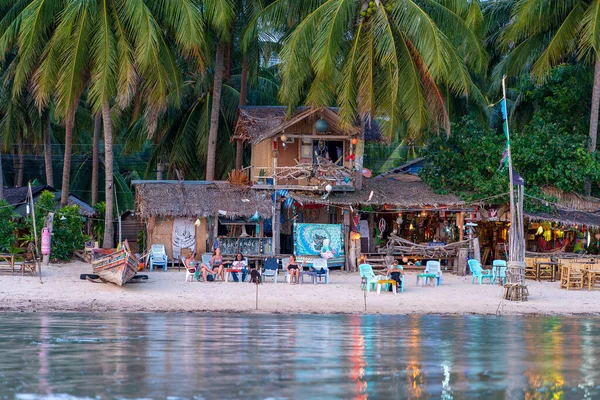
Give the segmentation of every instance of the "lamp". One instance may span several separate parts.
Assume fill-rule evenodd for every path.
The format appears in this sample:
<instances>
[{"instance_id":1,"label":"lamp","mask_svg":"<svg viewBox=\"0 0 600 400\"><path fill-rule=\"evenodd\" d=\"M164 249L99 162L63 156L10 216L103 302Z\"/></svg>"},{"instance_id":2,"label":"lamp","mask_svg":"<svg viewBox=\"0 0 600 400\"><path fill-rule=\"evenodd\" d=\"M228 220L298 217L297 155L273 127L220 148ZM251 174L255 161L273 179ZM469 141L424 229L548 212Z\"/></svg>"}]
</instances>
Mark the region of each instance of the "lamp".
<instances>
[{"instance_id":1,"label":"lamp","mask_svg":"<svg viewBox=\"0 0 600 400\"><path fill-rule=\"evenodd\" d=\"M541 226L539 226L537 230L536 234L539 235L543 234L543 227Z\"/></svg>"},{"instance_id":2,"label":"lamp","mask_svg":"<svg viewBox=\"0 0 600 400\"><path fill-rule=\"evenodd\" d=\"M315 122L314 127L317 132L321 132L321 133L326 131L328 127L328 125L326 121L322 119L320 119Z\"/></svg>"},{"instance_id":3,"label":"lamp","mask_svg":"<svg viewBox=\"0 0 600 400\"><path fill-rule=\"evenodd\" d=\"M328 193L332 191L333 188L331 184L327 184L325 187L325 189Z\"/></svg>"},{"instance_id":4,"label":"lamp","mask_svg":"<svg viewBox=\"0 0 600 400\"><path fill-rule=\"evenodd\" d=\"M355 240L359 240L361 237L360 233L355 231L351 233L351 239Z\"/></svg>"},{"instance_id":5,"label":"lamp","mask_svg":"<svg viewBox=\"0 0 600 400\"><path fill-rule=\"evenodd\" d=\"M353 138L351 141L351 142L353 145L357 145L358 144L358 140L357 138Z\"/></svg>"},{"instance_id":6,"label":"lamp","mask_svg":"<svg viewBox=\"0 0 600 400\"><path fill-rule=\"evenodd\" d=\"M285 134L283 134L280 136L280 140L285 143L287 140L287 138Z\"/></svg>"},{"instance_id":7,"label":"lamp","mask_svg":"<svg viewBox=\"0 0 600 400\"><path fill-rule=\"evenodd\" d=\"M201 225L201 222L199 218L198 217L195 221L194 225L198 227Z\"/></svg>"},{"instance_id":8,"label":"lamp","mask_svg":"<svg viewBox=\"0 0 600 400\"><path fill-rule=\"evenodd\" d=\"M67 219L63 214L60 219L62 221L66 220Z\"/></svg>"}]
</instances>

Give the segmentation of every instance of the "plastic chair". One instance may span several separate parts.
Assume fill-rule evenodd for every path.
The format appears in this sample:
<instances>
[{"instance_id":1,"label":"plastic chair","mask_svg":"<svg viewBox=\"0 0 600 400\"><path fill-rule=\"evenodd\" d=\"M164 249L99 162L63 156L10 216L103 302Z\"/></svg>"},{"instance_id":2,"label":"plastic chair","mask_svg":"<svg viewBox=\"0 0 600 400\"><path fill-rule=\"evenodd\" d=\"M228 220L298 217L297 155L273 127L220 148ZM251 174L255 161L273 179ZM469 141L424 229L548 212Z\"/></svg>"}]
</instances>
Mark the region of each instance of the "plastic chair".
<instances>
[{"instance_id":1,"label":"plastic chair","mask_svg":"<svg viewBox=\"0 0 600 400\"><path fill-rule=\"evenodd\" d=\"M403 266L401 265L397 265L396 270L397 271L391 270L393 269L388 269L388 275L390 275L394 272L398 271L398 270L403 272L404 270ZM404 287L405 277L402 278L400 282L400 291L401 293L404 292ZM389 284L386 284L385 286L385 290L388 290L389 288Z\"/></svg>"},{"instance_id":2,"label":"plastic chair","mask_svg":"<svg viewBox=\"0 0 600 400\"><path fill-rule=\"evenodd\" d=\"M370 264L360 264L359 267L360 276L362 282L362 278L366 278L366 287L368 293L371 290L376 290L376 286L379 280L379 276L375 275ZM361 290L365 290L363 282L361 285Z\"/></svg>"},{"instance_id":3,"label":"plastic chair","mask_svg":"<svg viewBox=\"0 0 600 400\"><path fill-rule=\"evenodd\" d=\"M425 274L434 274L436 275L437 283L438 286L441 285L442 278L442 274L440 262L438 261L427 261L425 270ZM427 284L429 278L425 276L425 284Z\"/></svg>"},{"instance_id":4,"label":"plastic chair","mask_svg":"<svg viewBox=\"0 0 600 400\"><path fill-rule=\"evenodd\" d=\"M286 257L281 259L281 265L285 273L285 277L284 279L286 283L288 283L290 282L289 278L290 279L288 270L286 268L287 264L289 263L290 257Z\"/></svg>"},{"instance_id":5,"label":"plastic chair","mask_svg":"<svg viewBox=\"0 0 600 400\"><path fill-rule=\"evenodd\" d=\"M507 278L506 273L507 269L507 265L506 261L502 260L494 260L493 263L494 269L493 267L492 274L493 274L492 283L496 283L497 278L498 279L502 279L504 284L506 284Z\"/></svg>"},{"instance_id":6,"label":"plastic chair","mask_svg":"<svg viewBox=\"0 0 600 400\"><path fill-rule=\"evenodd\" d=\"M312 262L313 264L310 270L314 273L313 278L313 283L317 283L317 278L320 283L321 278L325 278L325 284L329 284L329 271L328 264L326 259L317 259Z\"/></svg>"},{"instance_id":7,"label":"plastic chair","mask_svg":"<svg viewBox=\"0 0 600 400\"><path fill-rule=\"evenodd\" d=\"M205 264L209 269L212 268L211 263L211 262L213 255L212 253L206 253L201 256L202 262L202 264ZM203 279L203 276L200 274L198 274L198 279ZM198 265L197 264L196 268L197 270L202 266ZM212 274L209 272L207 272L208 274L213 276L217 274Z\"/></svg>"},{"instance_id":8,"label":"plastic chair","mask_svg":"<svg viewBox=\"0 0 600 400\"><path fill-rule=\"evenodd\" d=\"M226 278L225 281L228 282L232 276L237 276L238 272L235 272L236 268L234 268L230 267L225 269ZM248 268L248 260L245 256L242 261L244 265L244 267L243 268L247 270ZM240 274L240 281L243 282L242 277L243 279L243 272L239 272ZM246 277L249 276L248 272Z\"/></svg>"},{"instance_id":9,"label":"plastic chair","mask_svg":"<svg viewBox=\"0 0 600 400\"><path fill-rule=\"evenodd\" d=\"M493 276L489 269L483 270L481 266L480 262L475 259L470 259L472 260L468 260L468 264L473 276L472 277L472 284L477 277L479 284L482 284L482 280L486 278L490 280L491 284Z\"/></svg>"},{"instance_id":10,"label":"plastic chair","mask_svg":"<svg viewBox=\"0 0 600 400\"><path fill-rule=\"evenodd\" d=\"M262 278L261 282L263 283L265 282L265 278L270 277L274 278L274 283L277 283L278 270L279 266L277 258L276 258L270 257L272 258L267 258L264 265L263 264L262 273Z\"/></svg>"},{"instance_id":11,"label":"plastic chair","mask_svg":"<svg viewBox=\"0 0 600 400\"><path fill-rule=\"evenodd\" d=\"M186 282L193 282L194 273L195 273L197 267L195 268L188 268L188 267L185 262L185 258L184 256L180 256L181 263L182 263L184 267L186 272L185 279Z\"/></svg>"},{"instance_id":12,"label":"plastic chair","mask_svg":"<svg viewBox=\"0 0 600 400\"><path fill-rule=\"evenodd\" d=\"M149 260L149 270L152 271L155 266L158 267L162 266L164 271L167 272L168 260L165 249L165 246L161 244L152 244L151 249Z\"/></svg>"}]
</instances>

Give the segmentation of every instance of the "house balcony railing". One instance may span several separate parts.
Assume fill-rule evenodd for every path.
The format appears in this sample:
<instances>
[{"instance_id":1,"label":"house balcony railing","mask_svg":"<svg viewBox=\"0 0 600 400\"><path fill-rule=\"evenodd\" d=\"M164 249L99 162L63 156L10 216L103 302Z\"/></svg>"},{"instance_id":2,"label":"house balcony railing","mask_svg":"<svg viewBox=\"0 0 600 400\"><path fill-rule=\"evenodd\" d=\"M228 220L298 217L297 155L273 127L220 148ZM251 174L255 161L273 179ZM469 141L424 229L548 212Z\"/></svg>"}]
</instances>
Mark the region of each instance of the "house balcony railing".
<instances>
[{"instance_id":1,"label":"house balcony railing","mask_svg":"<svg viewBox=\"0 0 600 400\"><path fill-rule=\"evenodd\" d=\"M325 191L328 184L332 186L332 191L354 191L354 180L355 174L350 168L330 163L324 165L299 163L295 166L282 166L278 167L256 166L252 166L245 169L253 185L253 188L262 189L283 189L317 191Z\"/></svg>"}]
</instances>

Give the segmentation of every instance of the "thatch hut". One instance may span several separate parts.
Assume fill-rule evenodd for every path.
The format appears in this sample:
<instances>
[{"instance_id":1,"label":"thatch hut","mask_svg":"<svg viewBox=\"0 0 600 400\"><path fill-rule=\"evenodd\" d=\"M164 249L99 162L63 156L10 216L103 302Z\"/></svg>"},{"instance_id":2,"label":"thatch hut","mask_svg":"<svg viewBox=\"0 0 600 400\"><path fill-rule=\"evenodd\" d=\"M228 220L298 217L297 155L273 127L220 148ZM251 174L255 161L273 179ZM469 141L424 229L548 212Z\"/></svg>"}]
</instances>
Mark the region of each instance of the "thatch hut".
<instances>
[{"instance_id":1,"label":"thatch hut","mask_svg":"<svg viewBox=\"0 0 600 400\"><path fill-rule=\"evenodd\" d=\"M264 236L263 220L272 216L271 198L269 193L255 191L246 186L231 184L227 182L187 181L133 181L136 191L136 204L135 213L146 225L147 236L146 243L147 249L153 244L164 244L170 258L177 258L182 248L193 248L199 255L211 248L217 240L224 254L230 253L229 249L233 246L239 247L242 239L246 242L244 249L261 248L266 253L272 238ZM249 224L257 227L254 231L246 232Z\"/></svg>"}]
</instances>

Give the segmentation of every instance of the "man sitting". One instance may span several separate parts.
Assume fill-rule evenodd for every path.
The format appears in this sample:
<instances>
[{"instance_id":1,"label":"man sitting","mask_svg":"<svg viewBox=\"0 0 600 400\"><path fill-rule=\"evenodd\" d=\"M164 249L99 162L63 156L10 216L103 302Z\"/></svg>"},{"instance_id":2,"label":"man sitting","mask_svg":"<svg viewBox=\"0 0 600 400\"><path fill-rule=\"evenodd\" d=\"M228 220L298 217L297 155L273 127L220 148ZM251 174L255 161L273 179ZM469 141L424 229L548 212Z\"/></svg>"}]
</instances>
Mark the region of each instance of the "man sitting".
<instances>
[{"instance_id":1,"label":"man sitting","mask_svg":"<svg viewBox=\"0 0 600 400\"><path fill-rule=\"evenodd\" d=\"M399 265L398 261L394 259L394 262L388 268L388 275L392 280L396 281L396 286L399 290L402 284L403 274L403 267Z\"/></svg>"}]
</instances>

